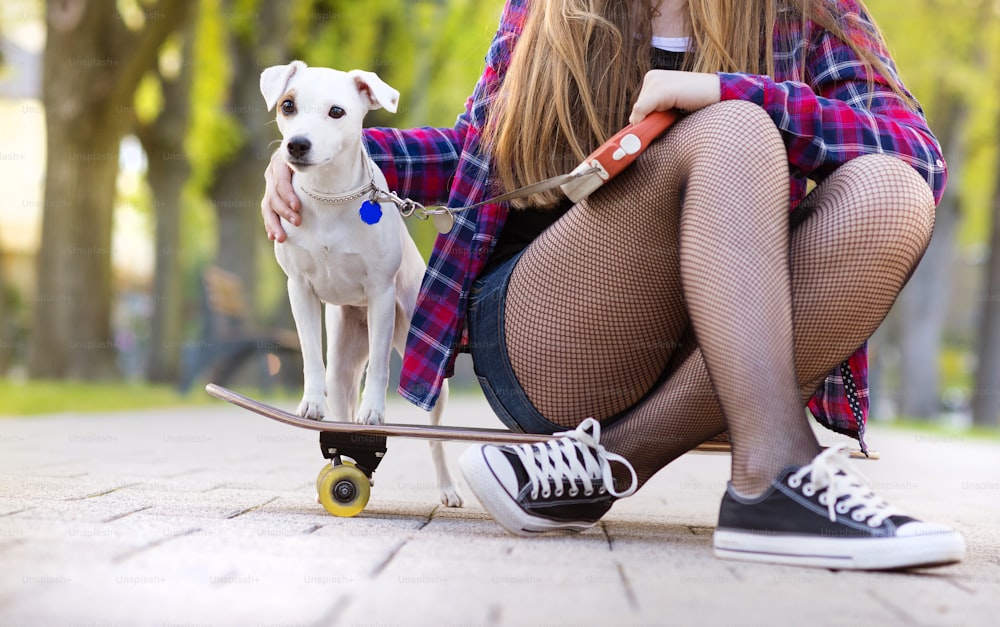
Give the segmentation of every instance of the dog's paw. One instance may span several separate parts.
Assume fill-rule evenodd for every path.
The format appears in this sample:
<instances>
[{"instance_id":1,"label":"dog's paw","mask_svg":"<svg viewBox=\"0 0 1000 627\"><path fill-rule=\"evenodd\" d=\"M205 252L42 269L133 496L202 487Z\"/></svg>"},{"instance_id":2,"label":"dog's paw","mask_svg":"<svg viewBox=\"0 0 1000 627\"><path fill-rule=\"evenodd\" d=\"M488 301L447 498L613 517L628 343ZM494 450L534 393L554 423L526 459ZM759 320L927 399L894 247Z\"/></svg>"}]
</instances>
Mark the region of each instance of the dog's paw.
<instances>
[{"instance_id":1,"label":"dog's paw","mask_svg":"<svg viewBox=\"0 0 1000 627\"><path fill-rule=\"evenodd\" d=\"M372 425L381 425L385 424L385 410L384 406L377 406L371 405L363 401L354 421L359 424Z\"/></svg>"},{"instance_id":2,"label":"dog's paw","mask_svg":"<svg viewBox=\"0 0 1000 627\"><path fill-rule=\"evenodd\" d=\"M324 399L313 399L304 397L296 410L297 415L304 418L315 420L321 420L325 417L324 404Z\"/></svg>"},{"instance_id":3,"label":"dog's paw","mask_svg":"<svg viewBox=\"0 0 1000 627\"><path fill-rule=\"evenodd\" d=\"M464 502L460 492L457 486L449 486L440 486L440 493L441 503L448 507L462 507Z\"/></svg>"}]
</instances>

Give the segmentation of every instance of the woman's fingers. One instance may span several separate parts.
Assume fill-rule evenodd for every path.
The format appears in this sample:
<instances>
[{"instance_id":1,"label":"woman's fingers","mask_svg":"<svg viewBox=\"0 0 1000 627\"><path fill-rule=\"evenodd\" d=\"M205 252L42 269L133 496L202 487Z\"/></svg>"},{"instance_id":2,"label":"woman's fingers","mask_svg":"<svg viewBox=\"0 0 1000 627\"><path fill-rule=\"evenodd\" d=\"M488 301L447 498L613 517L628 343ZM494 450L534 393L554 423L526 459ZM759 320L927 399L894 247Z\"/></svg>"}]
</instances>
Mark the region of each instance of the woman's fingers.
<instances>
[{"instance_id":1,"label":"woman's fingers","mask_svg":"<svg viewBox=\"0 0 1000 627\"><path fill-rule=\"evenodd\" d=\"M301 204L294 191L292 184L292 172L276 151L265 171L265 192L261 204L261 212L267 234L272 241L281 242L285 241L287 235L281 225L280 217L294 225L300 224L301 218L299 212Z\"/></svg>"},{"instance_id":2,"label":"woman's fingers","mask_svg":"<svg viewBox=\"0 0 1000 627\"><path fill-rule=\"evenodd\" d=\"M650 112L674 109L685 111L694 111L718 102L721 98L720 80L717 74L669 71L665 70L651 70L646 75L630 116L630 123L635 124L643 120Z\"/></svg>"}]
</instances>

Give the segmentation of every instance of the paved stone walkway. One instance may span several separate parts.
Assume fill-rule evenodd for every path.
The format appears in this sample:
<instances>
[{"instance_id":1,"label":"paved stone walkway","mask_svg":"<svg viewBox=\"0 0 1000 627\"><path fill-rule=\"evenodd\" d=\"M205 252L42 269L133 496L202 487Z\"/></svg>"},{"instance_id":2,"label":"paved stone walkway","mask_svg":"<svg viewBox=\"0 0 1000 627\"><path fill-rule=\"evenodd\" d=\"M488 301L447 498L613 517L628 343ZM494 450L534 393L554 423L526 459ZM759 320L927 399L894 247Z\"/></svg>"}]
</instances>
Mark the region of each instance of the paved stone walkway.
<instances>
[{"instance_id":1,"label":"paved stone walkway","mask_svg":"<svg viewBox=\"0 0 1000 627\"><path fill-rule=\"evenodd\" d=\"M252 626L333 625L766 625L778 624L998 625L1000 616L1000 443L958 440L873 427L870 440L884 458L861 466L886 499L928 519L953 525L966 535L970 555L961 565L921 572L868 574L724 562L711 557L710 539L728 469L727 455L689 454L661 473L636 496L619 503L599 526L583 534L524 539L510 537L486 515L465 486L466 508L439 508L426 442L392 439L368 508L354 519L329 517L315 501L314 477L322 465L315 434L274 423L221 403L207 408L0 419L0 627L47 625L229 625ZM448 410L448 423L498 427L483 400L459 396ZM422 422L422 415L401 401L392 401L389 414L391 421ZM464 446L453 443L446 448L453 462Z\"/></svg>"}]
</instances>

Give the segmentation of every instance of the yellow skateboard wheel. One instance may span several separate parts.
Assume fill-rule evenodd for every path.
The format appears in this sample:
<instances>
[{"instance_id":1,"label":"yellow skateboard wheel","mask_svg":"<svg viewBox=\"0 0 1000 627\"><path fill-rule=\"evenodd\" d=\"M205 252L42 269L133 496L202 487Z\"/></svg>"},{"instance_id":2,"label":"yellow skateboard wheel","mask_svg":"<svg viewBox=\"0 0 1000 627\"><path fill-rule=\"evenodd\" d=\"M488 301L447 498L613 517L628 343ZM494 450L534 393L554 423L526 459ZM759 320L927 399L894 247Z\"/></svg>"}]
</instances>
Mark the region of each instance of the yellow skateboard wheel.
<instances>
[{"instance_id":1,"label":"yellow skateboard wheel","mask_svg":"<svg viewBox=\"0 0 1000 627\"><path fill-rule=\"evenodd\" d=\"M318 490L320 502L328 512L335 516L342 517L353 517L362 511L369 501L370 495L370 482L367 476L353 465L342 464L335 466L330 466L321 471Z\"/></svg>"}]
</instances>

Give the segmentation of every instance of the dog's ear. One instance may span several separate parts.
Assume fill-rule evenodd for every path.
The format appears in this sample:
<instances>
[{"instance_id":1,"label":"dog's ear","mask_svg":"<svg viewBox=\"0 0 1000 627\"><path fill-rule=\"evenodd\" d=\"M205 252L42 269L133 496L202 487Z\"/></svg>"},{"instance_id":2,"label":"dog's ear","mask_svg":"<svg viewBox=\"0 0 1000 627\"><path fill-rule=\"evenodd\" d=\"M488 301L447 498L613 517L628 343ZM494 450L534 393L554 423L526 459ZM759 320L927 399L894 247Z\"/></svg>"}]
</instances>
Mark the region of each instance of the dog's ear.
<instances>
[{"instance_id":1,"label":"dog's ear","mask_svg":"<svg viewBox=\"0 0 1000 627\"><path fill-rule=\"evenodd\" d=\"M272 110L276 104L278 99L285 93L288 83L296 72L307 67L304 62L296 60L287 65L274 66L267 68L261 73L260 80L260 90L266 102L268 111Z\"/></svg>"},{"instance_id":2,"label":"dog's ear","mask_svg":"<svg viewBox=\"0 0 1000 627\"><path fill-rule=\"evenodd\" d=\"M397 111L399 92L380 79L375 73L359 70L351 70L348 75L353 78L362 97L368 103L370 110L384 108L393 113Z\"/></svg>"}]
</instances>

